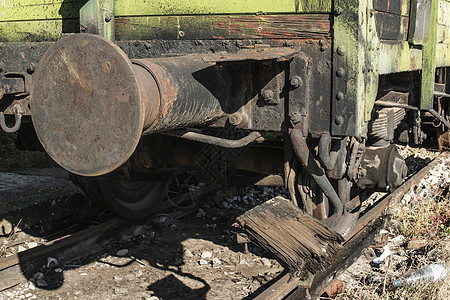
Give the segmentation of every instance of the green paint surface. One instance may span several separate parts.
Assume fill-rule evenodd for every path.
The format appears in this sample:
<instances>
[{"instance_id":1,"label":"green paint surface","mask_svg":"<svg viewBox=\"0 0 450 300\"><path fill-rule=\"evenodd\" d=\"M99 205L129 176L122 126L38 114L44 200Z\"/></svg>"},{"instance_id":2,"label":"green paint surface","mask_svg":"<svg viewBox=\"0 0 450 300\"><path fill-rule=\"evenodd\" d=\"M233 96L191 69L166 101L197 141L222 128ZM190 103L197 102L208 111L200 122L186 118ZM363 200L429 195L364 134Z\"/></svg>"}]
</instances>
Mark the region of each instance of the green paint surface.
<instances>
[{"instance_id":1,"label":"green paint surface","mask_svg":"<svg viewBox=\"0 0 450 300\"><path fill-rule=\"evenodd\" d=\"M434 89L435 76L436 60L436 45L437 27L438 5L438 1L432 1L430 22L429 41L427 45L423 47L422 68L421 96L421 101L420 108L425 110L433 107Z\"/></svg>"},{"instance_id":2,"label":"green paint surface","mask_svg":"<svg viewBox=\"0 0 450 300\"><path fill-rule=\"evenodd\" d=\"M436 67L441 67L450 66L450 44L437 44L436 47Z\"/></svg>"},{"instance_id":3,"label":"green paint surface","mask_svg":"<svg viewBox=\"0 0 450 300\"><path fill-rule=\"evenodd\" d=\"M0 42L23 42L55 41L68 34L79 32L79 25L78 20L72 19L64 20L58 19L60 20L50 20L28 21L6 22L0 22Z\"/></svg>"},{"instance_id":4,"label":"green paint surface","mask_svg":"<svg viewBox=\"0 0 450 300\"><path fill-rule=\"evenodd\" d=\"M172 15L190 15L213 14L238 14L291 13L309 12L310 13L331 12L332 0L280 0L276 1L270 0L234 0L230 1L218 0L190 0L192 1L180 0L148 1L136 0L116 0L116 16L139 16Z\"/></svg>"},{"instance_id":5,"label":"green paint surface","mask_svg":"<svg viewBox=\"0 0 450 300\"><path fill-rule=\"evenodd\" d=\"M66 34L80 32L79 28L80 10L84 5L91 6L90 2L102 3L105 1L53 0L6 0L0 2L0 28L1 40L6 42L48 40L56 40ZM331 13L332 0L282 0L278 1L268 0L195 0L189 1L177 0L148 1L144 0L115 0L115 15L119 17L140 16L212 15L231 14L244 14L253 15L276 14L314 13ZM103 35L113 38L110 31ZM89 16L88 12L82 10L83 16ZM99 12L101 16L103 12L100 6Z\"/></svg>"},{"instance_id":6,"label":"green paint surface","mask_svg":"<svg viewBox=\"0 0 450 300\"><path fill-rule=\"evenodd\" d=\"M364 133L367 128L367 123L370 119L371 113L378 89L378 49L379 41L376 32L374 15L369 13L372 8L372 1L356 0L335 0L335 7L341 9L342 13L334 17L334 51L333 55L342 61L340 67L344 69L346 74L346 84L345 99L338 102L334 98L333 111L333 117L340 115L344 116L344 119L349 119L349 126L345 128L334 123L332 125L332 134L358 136ZM333 73L333 80L338 83L343 80ZM333 93L342 92L337 85ZM341 108L341 101L345 101L346 105ZM342 57L338 56L339 51L343 53Z\"/></svg>"},{"instance_id":7,"label":"green paint surface","mask_svg":"<svg viewBox=\"0 0 450 300\"><path fill-rule=\"evenodd\" d=\"M417 48L411 48L408 42L405 41L401 43L381 43L379 51L379 74L387 74L399 72L403 72L413 70L420 70L422 67L422 51Z\"/></svg>"},{"instance_id":8,"label":"green paint surface","mask_svg":"<svg viewBox=\"0 0 450 300\"><path fill-rule=\"evenodd\" d=\"M5 0L0 2L0 22L11 21L25 21L38 20L61 19L65 19L78 18L79 15L78 10L80 1L76 0L64 0L66 1L58 0Z\"/></svg>"}]
</instances>

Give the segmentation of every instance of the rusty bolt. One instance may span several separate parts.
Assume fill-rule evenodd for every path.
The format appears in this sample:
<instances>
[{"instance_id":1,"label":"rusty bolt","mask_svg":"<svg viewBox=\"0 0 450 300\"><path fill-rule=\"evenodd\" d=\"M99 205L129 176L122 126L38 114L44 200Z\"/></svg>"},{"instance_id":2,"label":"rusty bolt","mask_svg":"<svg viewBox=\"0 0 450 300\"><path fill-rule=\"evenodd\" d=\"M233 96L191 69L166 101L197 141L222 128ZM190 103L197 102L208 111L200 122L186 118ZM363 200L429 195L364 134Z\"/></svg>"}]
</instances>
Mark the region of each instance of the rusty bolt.
<instances>
[{"instance_id":1,"label":"rusty bolt","mask_svg":"<svg viewBox=\"0 0 450 300\"><path fill-rule=\"evenodd\" d=\"M343 77L345 74L345 70L342 68L338 68L336 72L336 75L339 77Z\"/></svg>"},{"instance_id":2,"label":"rusty bolt","mask_svg":"<svg viewBox=\"0 0 450 300\"><path fill-rule=\"evenodd\" d=\"M336 125L341 126L344 122L344 120L342 116L340 115L336 116L336 117L334 121Z\"/></svg>"},{"instance_id":3,"label":"rusty bolt","mask_svg":"<svg viewBox=\"0 0 450 300\"><path fill-rule=\"evenodd\" d=\"M338 92L336 95L336 99L339 101L343 100L344 99L344 95L343 92Z\"/></svg>"},{"instance_id":4,"label":"rusty bolt","mask_svg":"<svg viewBox=\"0 0 450 300\"><path fill-rule=\"evenodd\" d=\"M27 72L29 73L33 73L35 70L37 66L36 62L32 62L28 64L27 67Z\"/></svg>"},{"instance_id":5,"label":"rusty bolt","mask_svg":"<svg viewBox=\"0 0 450 300\"><path fill-rule=\"evenodd\" d=\"M301 77L299 76L294 76L290 79L290 83L292 87L297 88L302 86L303 85L303 81Z\"/></svg>"},{"instance_id":6,"label":"rusty bolt","mask_svg":"<svg viewBox=\"0 0 450 300\"><path fill-rule=\"evenodd\" d=\"M267 102L268 102L274 99L275 94L274 93L272 90L265 90L261 95L264 101Z\"/></svg>"},{"instance_id":7,"label":"rusty bolt","mask_svg":"<svg viewBox=\"0 0 450 300\"><path fill-rule=\"evenodd\" d=\"M296 124L300 122L300 119L301 117L299 112L293 112L290 114L290 118L294 125L295 124Z\"/></svg>"}]
</instances>

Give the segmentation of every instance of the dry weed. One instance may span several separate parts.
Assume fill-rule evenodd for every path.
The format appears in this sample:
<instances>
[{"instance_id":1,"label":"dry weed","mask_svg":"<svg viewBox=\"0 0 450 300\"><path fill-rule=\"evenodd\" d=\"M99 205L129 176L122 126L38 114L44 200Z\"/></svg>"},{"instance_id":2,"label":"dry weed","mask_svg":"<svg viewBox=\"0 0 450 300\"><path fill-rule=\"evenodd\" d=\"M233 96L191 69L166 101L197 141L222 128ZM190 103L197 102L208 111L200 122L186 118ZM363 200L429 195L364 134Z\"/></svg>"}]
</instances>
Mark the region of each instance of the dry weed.
<instances>
[{"instance_id":1,"label":"dry weed","mask_svg":"<svg viewBox=\"0 0 450 300\"><path fill-rule=\"evenodd\" d=\"M450 270L448 270L449 274L444 280L434 283L422 283L413 287L401 287L397 288L393 286L394 280L400 278L409 270L420 269L437 262L445 263L450 268L450 196L449 189L450 183L446 183L443 188L417 189L410 193L408 200L396 204L392 209L392 218L396 224L400 224L400 229L393 233L403 235L405 239L403 244L394 250L395 261L388 260L379 268L368 268L358 274L356 284L346 286L346 292L335 299L365 299L369 300L376 299L421 299L446 300L450 299ZM426 241L421 249L408 249L408 242L419 239Z\"/></svg>"}]
</instances>

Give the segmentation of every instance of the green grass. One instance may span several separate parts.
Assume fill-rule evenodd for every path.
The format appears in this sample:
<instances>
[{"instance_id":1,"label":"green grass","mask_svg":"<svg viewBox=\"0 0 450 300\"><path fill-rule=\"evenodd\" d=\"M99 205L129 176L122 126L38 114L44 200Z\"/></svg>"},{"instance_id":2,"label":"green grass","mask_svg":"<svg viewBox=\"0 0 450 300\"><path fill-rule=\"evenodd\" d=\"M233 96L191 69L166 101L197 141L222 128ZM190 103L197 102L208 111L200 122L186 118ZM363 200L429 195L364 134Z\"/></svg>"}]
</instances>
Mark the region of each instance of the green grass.
<instances>
[{"instance_id":1,"label":"green grass","mask_svg":"<svg viewBox=\"0 0 450 300\"><path fill-rule=\"evenodd\" d=\"M52 160L45 152L20 150L16 149L15 144L15 139L17 134L6 133L0 130L0 171L4 172L36 168L54 167L56 165Z\"/></svg>"}]
</instances>

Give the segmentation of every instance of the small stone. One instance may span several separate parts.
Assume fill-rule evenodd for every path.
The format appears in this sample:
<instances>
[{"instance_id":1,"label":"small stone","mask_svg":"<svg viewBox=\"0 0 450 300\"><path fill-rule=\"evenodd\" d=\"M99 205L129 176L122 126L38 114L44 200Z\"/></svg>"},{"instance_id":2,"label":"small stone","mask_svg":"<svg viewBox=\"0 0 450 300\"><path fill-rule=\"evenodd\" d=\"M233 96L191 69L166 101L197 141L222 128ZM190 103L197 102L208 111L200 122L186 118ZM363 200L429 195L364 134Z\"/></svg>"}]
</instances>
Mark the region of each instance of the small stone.
<instances>
[{"instance_id":1,"label":"small stone","mask_svg":"<svg viewBox=\"0 0 450 300\"><path fill-rule=\"evenodd\" d=\"M87 276L89 274L85 273L80 273L80 276Z\"/></svg>"},{"instance_id":2,"label":"small stone","mask_svg":"<svg viewBox=\"0 0 450 300\"><path fill-rule=\"evenodd\" d=\"M123 279L121 276L117 276L117 275L112 278L116 281L122 281Z\"/></svg>"},{"instance_id":3,"label":"small stone","mask_svg":"<svg viewBox=\"0 0 450 300\"><path fill-rule=\"evenodd\" d=\"M59 263L57 259L56 261L56 259L52 257L48 257L47 262L47 268L49 268L56 267Z\"/></svg>"},{"instance_id":4,"label":"small stone","mask_svg":"<svg viewBox=\"0 0 450 300\"><path fill-rule=\"evenodd\" d=\"M188 249L185 249L184 251L184 255L189 258L190 258L194 257L193 253Z\"/></svg>"},{"instance_id":5,"label":"small stone","mask_svg":"<svg viewBox=\"0 0 450 300\"><path fill-rule=\"evenodd\" d=\"M218 267L222 263L220 259L216 258L213 258L212 263L213 263L213 267Z\"/></svg>"},{"instance_id":6,"label":"small stone","mask_svg":"<svg viewBox=\"0 0 450 300\"><path fill-rule=\"evenodd\" d=\"M199 218L205 217L206 215L205 211L203 209L199 209L197 215L195 215Z\"/></svg>"},{"instance_id":7,"label":"small stone","mask_svg":"<svg viewBox=\"0 0 450 300\"><path fill-rule=\"evenodd\" d=\"M35 288L36 288L34 283L30 280L29 285L28 283L28 288L31 290L35 290Z\"/></svg>"},{"instance_id":8,"label":"small stone","mask_svg":"<svg viewBox=\"0 0 450 300\"><path fill-rule=\"evenodd\" d=\"M209 251L204 251L203 253L202 251L201 258L206 259L206 258L210 258L212 257L212 253Z\"/></svg>"},{"instance_id":9,"label":"small stone","mask_svg":"<svg viewBox=\"0 0 450 300\"><path fill-rule=\"evenodd\" d=\"M28 250L26 248L21 245L19 245L18 248L19 253L20 252L24 252L22 251Z\"/></svg>"},{"instance_id":10,"label":"small stone","mask_svg":"<svg viewBox=\"0 0 450 300\"><path fill-rule=\"evenodd\" d=\"M143 273L139 268L136 272L135 270L135 275L138 279L139 278L143 275Z\"/></svg>"},{"instance_id":11,"label":"small stone","mask_svg":"<svg viewBox=\"0 0 450 300\"><path fill-rule=\"evenodd\" d=\"M36 282L37 286L41 287L45 287L48 286L47 282L43 279L38 279L40 280L36 280Z\"/></svg>"},{"instance_id":12,"label":"small stone","mask_svg":"<svg viewBox=\"0 0 450 300\"><path fill-rule=\"evenodd\" d=\"M114 288L114 294L118 295L121 294L126 294L128 293L128 289L124 288Z\"/></svg>"},{"instance_id":13,"label":"small stone","mask_svg":"<svg viewBox=\"0 0 450 300\"><path fill-rule=\"evenodd\" d=\"M242 259L239 264L242 265L248 265L248 262L244 259Z\"/></svg>"},{"instance_id":14,"label":"small stone","mask_svg":"<svg viewBox=\"0 0 450 300\"><path fill-rule=\"evenodd\" d=\"M32 248L37 247L38 243L37 245L37 242L27 242L25 243L29 249Z\"/></svg>"},{"instance_id":15,"label":"small stone","mask_svg":"<svg viewBox=\"0 0 450 300\"><path fill-rule=\"evenodd\" d=\"M208 263L205 259L201 259L199 262L200 265L207 265Z\"/></svg>"},{"instance_id":16,"label":"small stone","mask_svg":"<svg viewBox=\"0 0 450 300\"><path fill-rule=\"evenodd\" d=\"M116 254L118 255L116 256L124 256L128 254L128 249L122 249L118 250Z\"/></svg>"},{"instance_id":17,"label":"small stone","mask_svg":"<svg viewBox=\"0 0 450 300\"><path fill-rule=\"evenodd\" d=\"M408 242L407 249L417 250L422 248L426 246L427 244L427 240L417 239L416 240L412 240Z\"/></svg>"},{"instance_id":18,"label":"small stone","mask_svg":"<svg viewBox=\"0 0 450 300\"><path fill-rule=\"evenodd\" d=\"M26 296L24 297L29 298L33 296L33 294L32 293L28 293L24 295Z\"/></svg>"},{"instance_id":19,"label":"small stone","mask_svg":"<svg viewBox=\"0 0 450 300\"><path fill-rule=\"evenodd\" d=\"M57 273L61 273L63 270L60 268L56 268L54 271Z\"/></svg>"},{"instance_id":20,"label":"small stone","mask_svg":"<svg viewBox=\"0 0 450 300\"><path fill-rule=\"evenodd\" d=\"M265 266L271 267L272 264L271 263L269 260L270 259L264 258L262 258L261 261Z\"/></svg>"}]
</instances>

